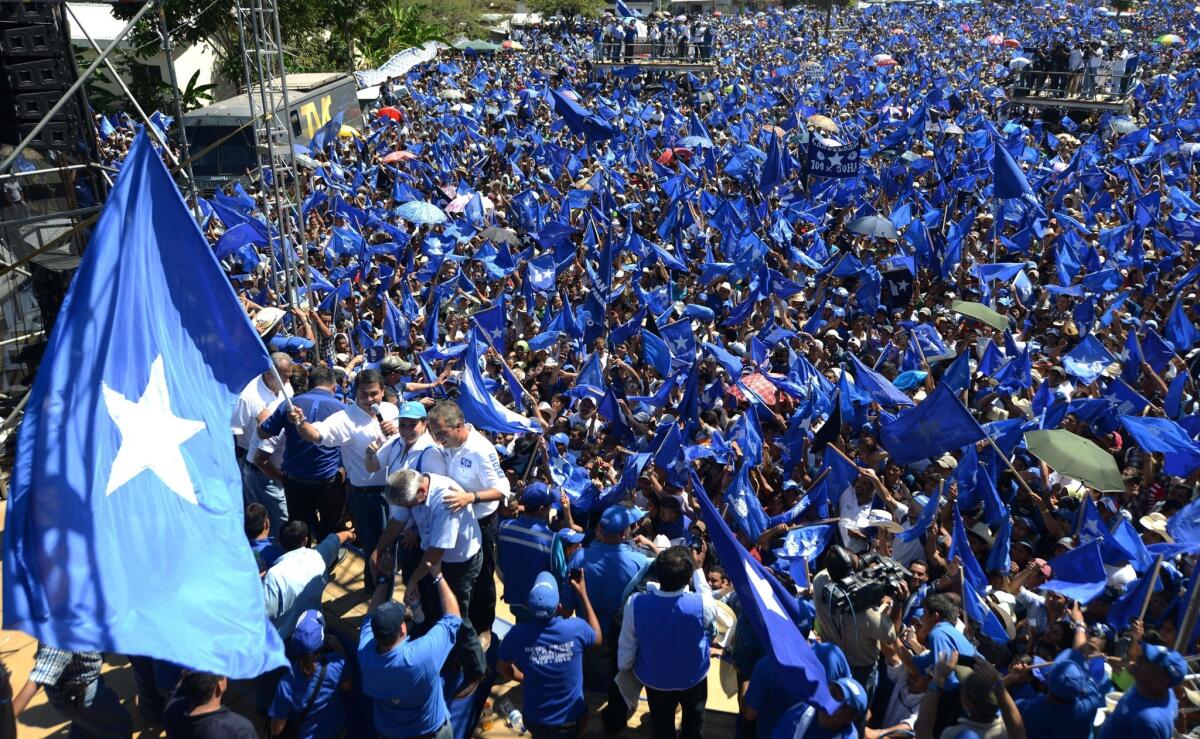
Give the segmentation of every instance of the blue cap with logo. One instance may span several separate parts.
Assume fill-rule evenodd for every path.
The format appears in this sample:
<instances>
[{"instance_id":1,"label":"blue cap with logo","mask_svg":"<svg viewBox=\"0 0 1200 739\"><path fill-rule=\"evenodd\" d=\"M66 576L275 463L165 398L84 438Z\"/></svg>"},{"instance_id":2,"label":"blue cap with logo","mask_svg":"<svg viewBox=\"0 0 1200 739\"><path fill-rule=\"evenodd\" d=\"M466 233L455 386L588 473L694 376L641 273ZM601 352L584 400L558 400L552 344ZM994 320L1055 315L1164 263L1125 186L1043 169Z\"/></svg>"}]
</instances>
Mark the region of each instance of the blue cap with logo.
<instances>
[{"instance_id":1,"label":"blue cap with logo","mask_svg":"<svg viewBox=\"0 0 1200 739\"><path fill-rule=\"evenodd\" d=\"M620 533L629 527L642 520L646 515L645 511L635 506L613 505L604 511L601 517L600 524L602 530L607 533L612 534Z\"/></svg>"},{"instance_id":2,"label":"blue cap with logo","mask_svg":"<svg viewBox=\"0 0 1200 739\"><path fill-rule=\"evenodd\" d=\"M427 412L424 405L415 401L406 401L399 406L398 418L403 419L408 419L421 420L427 418Z\"/></svg>"},{"instance_id":3,"label":"blue cap with logo","mask_svg":"<svg viewBox=\"0 0 1200 739\"><path fill-rule=\"evenodd\" d=\"M1143 652L1148 662L1164 669L1170 678L1172 686L1178 685L1188 675L1188 668L1187 663L1179 653L1167 647L1142 642Z\"/></svg>"},{"instance_id":4,"label":"blue cap with logo","mask_svg":"<svg viewBox=\"0 0 1200 739\"><path fill-rule=\"evenodd\" d=\"M556 613L559 603L559 589L557 581L551 573L543 571L536 576L534 583L527 598L526 604L533 617L541 619L549 619Z\"/></svg>"},{"instance_id":5,"label":"blue cap with logo","mask_svg":"<svg viewBox=\"0 0 1200 739\"><path fill-rule=\"evenodd\" d=\"M323 614L317 609L308 609L301 614L287 645L287 653L289 657L298 658L316 651L324 644L324 634L325 620Z\"/></svg>"},{"instance_id":6,"label":"blue cap with logo","mask_svg":"<svg viewBox=\"0 0 1200 739\"><path fill-rule=\"evenodd\" d=\"M843 705L850 707L856 715L861 715L866 712L868 705L867 695L865 690L858 681L852 678L841 678L834 683L840 687L843 695Z\"/></svg>"}]
</instances>

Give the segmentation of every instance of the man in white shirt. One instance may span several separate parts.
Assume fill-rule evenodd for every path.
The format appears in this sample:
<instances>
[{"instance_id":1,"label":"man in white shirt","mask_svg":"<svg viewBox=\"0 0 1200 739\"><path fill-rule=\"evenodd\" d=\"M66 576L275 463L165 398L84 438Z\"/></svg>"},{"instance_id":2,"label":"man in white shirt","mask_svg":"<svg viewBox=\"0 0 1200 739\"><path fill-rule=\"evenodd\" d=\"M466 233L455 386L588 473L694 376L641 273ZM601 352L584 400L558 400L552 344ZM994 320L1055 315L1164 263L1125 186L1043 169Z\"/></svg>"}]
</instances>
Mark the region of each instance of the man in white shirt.
<instances>
[{"instance_id":1,"label":"man in white shirt","mask_svg":"<svg viewBox=\"0 0 1200 739\"><path fill-rule=\"evenodd\" d=\"M253 495L253 480L247 481L245 475L247 467L251 467L250 445L254 442L256 426L269 415L276 402L292 395L292 388L287 381L292 370L293 362L287 353L277 352L270 355L275 371L268 371L251 381L239 394L231 419L231 430L234 435L236 456L243 475L244 502L248 504L257 500L257 496ZM276 371L285 384L281 388L276 377Z\"/></svg>"},{"instance_id":2,"label":"man in white shirt","mask_svg":"<svg viewBox=\"0 0 1200 739\"><path fill-rule=\"evenodd\" d=\"M363 552L369 554L374 551L387 521L387 506L382 494L385 475L381 468L367 469L368 448L374 443L383 441L399 432L396 423L398 412L396 405L383 401L384 383L379 370L367 369L358 374L355 381L355 403L315 424L306 422L299 406L293 408L291 418L302 438L310 443L341 449L342 462L347 474L347 500ZM375 575L368 560L365 584L368 591L373 591Z\"/></svg>"},{"instance_id":3,"label":"man in white shirt","mask_svg":"<svg viewBox=\"0 0 1200 739\"><path fill-rule=\"evenodd\" d=\"M266 509L270 520L271 531L281 531L285 522L289 520L287 504L283 483L282 463L285 444L284 434L282 430L276 435L264 438L256 428L250 435L253 439L249 446L247 456L254 469L247 468L243 477L244 481L250 479L254 480L253 491L255 499L249 502L261 503ZM268 407L268 412L273 413L283 399L278 399Z\"/></svg>"},{"instance_id":4,"label":"man in white shirt","mask_svg":"<svg viewBox=\"0 0 1200 739\"><path fill-rule=\"evenodd\" d=\"M482 534L483 560L476 591L469 609L464 608L464 618L471 621L478 632L489 632L494 621L497 595L494 576L497 527L496 509L509 503L512 494L510 484L501 467L494 445L476 429L467 423L460 408L454 401L441 401L429 409L427 421L429 433L442 449L440 464L431 459L423 470L443 474L455 481L464 491L447 494L446 501L453 511L471 505Z\"/></svg>"},{"instance_id":5,"label":"man in white shirt","mask_svg":"<svg viewBox=\"0 0 1200 739\"><path fill-rule=\"evenodd\" d=\"M392 515L403 527L413 523L418 533L423 551L422 560L407 581L404 600L410 607L419 602L425 611L423 621L415 627L424 630L436 623L440 615L436 588L428 574L440 566L442 575L457 599L461 613L466 613L477 593L476 589L483 559L480 528L475 518L465 506L453 507L447 504L452 495L467 495L454 480L439 474L424 473L409 469L401 469L388 476L384 491ZM457 665L462 671L457 697L472 693L487 669L476 629L470 619L464 618L457 634L455 646L446 665ZM391 577L381 572L379 578Z\"/></svg>"}]
</instances>

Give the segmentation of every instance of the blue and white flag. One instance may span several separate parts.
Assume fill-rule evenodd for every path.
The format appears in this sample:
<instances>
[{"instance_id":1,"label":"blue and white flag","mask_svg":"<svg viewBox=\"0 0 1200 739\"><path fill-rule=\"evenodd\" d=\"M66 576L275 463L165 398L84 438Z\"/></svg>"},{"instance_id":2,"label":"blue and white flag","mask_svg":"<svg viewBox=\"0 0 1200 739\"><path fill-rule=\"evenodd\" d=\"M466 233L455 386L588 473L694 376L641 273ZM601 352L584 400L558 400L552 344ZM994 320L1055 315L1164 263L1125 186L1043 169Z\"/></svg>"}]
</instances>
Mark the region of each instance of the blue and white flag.
<instances>
[{"instance_id":1,"label":"blue and white flag","mask_svg":"<svg viewBox=\"0 0 1200 739\"><path fill-rule=\"evenodd\" d=\"M809 140L806 167L807 174L814 177L837 178L853 178L858 176L859 170L861 142L838 147L828 146L820 142L815 135Z\"/></svg>"},{"instance_id":2,"label":"blue and white flag","mask_svg":"<svg viewBox=\"0 0 1200 739\"><path fill-rule=\"evenodd\" d=\"M267 619L257 567L244 535L242 487L228 425L237 396L247 383L269 367L267 354L148 137L142 131L129 152L57 320L20 429L8 513L4 563L4 628L24 631L57 648L148 656L242 680L286 664L279 635Z\"/></svg>"}]
</instances>

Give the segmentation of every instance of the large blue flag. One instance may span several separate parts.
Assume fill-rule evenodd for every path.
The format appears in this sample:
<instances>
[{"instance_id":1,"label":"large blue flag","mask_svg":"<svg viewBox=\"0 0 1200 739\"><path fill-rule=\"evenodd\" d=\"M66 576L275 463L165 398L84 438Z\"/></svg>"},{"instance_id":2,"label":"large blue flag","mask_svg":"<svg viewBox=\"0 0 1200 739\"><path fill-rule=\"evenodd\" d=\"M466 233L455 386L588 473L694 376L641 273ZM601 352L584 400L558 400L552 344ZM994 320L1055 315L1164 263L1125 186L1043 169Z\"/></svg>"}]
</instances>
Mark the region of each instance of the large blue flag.
<instances>
[{"instance_id":1,"label":"large blue flag","mask_svg":"<svg viewBox=\"0 0 1200 739\"><path fill-rule=\"evenodd\" d=\"M948 554L949 558L954 561L957 557L961 562L964 583L979 593L987 592L988 580L986 576L970 548L966 530L956 502L953 509L952 539Z\"/></svg>"},{"instance_id":2,"label":"large blue flag","mask_svg":"<svg viewBox=\"0 0 1200 739\"><path fill-rule=\"evenodd\" d=\"M796 623L799 616L796 597L787 592L775 578L741 546L711 501L695 473L691 471L691 480L702 518L706 523L716 556L723 565L738 596L741 607L764 649L776 658L783 672L783 676L799 695L803 695L829 712L836 711L840 703L829 694L824 668Z\"/></svg>"},{"instance_id":3,"label":"large blue flag","mask_svg":"<svg viewBox=\"0 0 1200 739\"><path fill-rule=\"evenodd\" d=\"M986 434L975 419L945 385L941 384L920 403L881 427L881 442L898 464L905 464L925 458L933 458L943 453L984 439Z\"/></svg>"},{"instance_id":4,"label":"large blue flag","mask_svg":"<svg viewBox=\"0 0 1200 739\"><path fill-rule=\"evenodd\" d=\"M583 135L588 142L602 141L611 138L617 134L617 130L601 117L589 111L559 91L550 89L554 110L562 117L570 130L574 133Z\"/></svg>"},{"instance_id":5,"label":"large blue flag","mask_svg":"<svg viewBox=\"0 0 1200 739\"><path fill-rule=\"evenodd\" d=\"M1172 515L1167 524L1167 531L1176 542L1187 543L1193 543L1200 542L1200 498L1197 498Z\"/></svg>"},{"instance_id":6,"label":"large blue flag","mask_svg":"<svg viewBox=\"0 0 1200 739\"><path fill-rule=\"evenodd\" d=\"M993 159L993 195L998 198L1019 198L1026 195L1033 196L1033 191L1024 173L1008 151L998 141L995 146L995 155Z\"/></svg>"},{"instance_id":7,"label":"large blue flag","mask_svg":"<svg viewBox=\"0 0 1200 739\"><path fill-rule=\"evenodd\" d=\"M467 340L467 348L463 355L463 367L459 382L459 392L458 403L467 421L481 429L498 433L542 433L542 428L536 422L509 409L493 398L488 392L479 368L478 347L482 342L476 329L472 329Z\"/></svg>"},{"instance_id":8,"label":"large blue flag","mask_svg":"<svg viewBox=\"0 0 1200 739\"><path fill-rule=\"evenodd\" d=\"M269 367L267 354L145 132L132 145L56 322L20 430L8 512L4 565L4 625L59 648L145 655L236 678L249 678L286 664L279 635L267 619L255 560L244 539L241 484L228 425L236 398L249 381Z\"/></svg>"},{"instance_id":9,"label":"large blue flag","mask_svg":"<svg viewBox=\"0 0 1200 739\"><path fill-rule=\"evenodd\" d=\"M1200 465L1200 445L1192 441L1186 430L1173 420L1162 418L1121 415L1120 420L1139 446L1149 452L1160 452L1164 454L1164 471L1168 474L1187 478Z\"/></svg>"},{"instance_id":10,"label":"large blue flag","mask_svg":"<svg viewBox=\"0 0 1200 739\"><path fill-rule=\"evenodd\" d=\"M1091 541L1051 560L1049 564L1052 569L1052 578L1043 585L1043 589L1056 592L1085 604L1101 594L1105 590L1107 577L1101 555L1100 545L1099 541Z\"/></svg>"}]
</instances>

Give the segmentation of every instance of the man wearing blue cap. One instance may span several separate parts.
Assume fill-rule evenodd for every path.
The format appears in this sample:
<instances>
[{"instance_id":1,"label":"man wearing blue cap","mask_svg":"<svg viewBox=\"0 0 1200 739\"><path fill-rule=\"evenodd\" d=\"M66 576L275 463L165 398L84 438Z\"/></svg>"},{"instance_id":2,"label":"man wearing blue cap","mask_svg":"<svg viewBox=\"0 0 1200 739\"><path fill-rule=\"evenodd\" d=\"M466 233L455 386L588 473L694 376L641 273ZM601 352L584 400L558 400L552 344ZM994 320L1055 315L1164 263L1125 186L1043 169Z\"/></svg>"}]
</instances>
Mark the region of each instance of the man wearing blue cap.
<instances>
[{"instance_id":1,"label":"man wearing blue cap","mask_svg":"<svg viewBox=\"0 0 1200 739\"><path fill-rule=\"evenodd\" d=\"M441 454L427 428L427 413L424 405L414 401L406 401L399 406L397 425L398 433L384 441L377 440L368 446L365 467L370 473L382 470L388 476L401 469L426 470L422 460ZM405 577L409 576L419 563L419 538L414 527L405 528L397 516L397 512L393 507L390 511L389 519L370 557L372 567L376 567L381 554L391 550L399 537L404 534L404 550L399 559L399 565Z\"/></svg>"},{"instance_id":2,"label":"man wearing blue cap","mask_svg":"<svg viewBox=\"0 0 1200 739\"><path fill-rule=\"evenodd\" d=\"M431 579L440 599L443 614L431 630L418 638L410 638L403 604L389 600L392 584L390 575L380 574L362 626L358 650L358 658L364 693L373 700L375 727L382 737L428 737L432 739L449 739L453 736L440 672L454 646L462 619L457 600L442 573L440 564L430 569ZM383 573L391 571L392 564L388 555L384 560Z\"/></svg>"},{"instance_id":3,"label":"man wearing blue cap","mask_svg":"<svg viewBox=\"0 0 1200 739\"><path fill-rule=\"evenodd\" d=\"M628 542L628 535L631 528L646 515L641 508L615 505L605 510L597 527L595 540L588 546L578 551L567 564L568 570L582 569L586 576L589 598L595 610L602 629L609 638L610 645L615 643L610 630L613 618L621 606L624 593L628 585L651 560ZM575 608L569 590L566 605L570 611Z\"/></svg>"},{"instance_id":4,"label":"man wearing blue cap","mask_svg":"<svg viewBox=\"0 0 1200 739\"><path fill-rule=\"evenodd\" d=\"M652 582L646 592L633 595L625 604L618 646L618 668L623 672L630 671L647 689L652 736L656 739L675 739L675 709L682 708L680 739L700 739L703 735L708 672L710 661L710 628L715 617L715 603L702 567L705 550L697 552L683 546L674 546L660 553L653 564L657 587Z\"/></svg>"},{"instance_id":5,"label":"man wearing blue cap","mask_svg":"<svg viewBox=\"0 0 1200 739\"><path fill-rule=\"evenodd\" d=\"M516 624L501 643L497 668L500 674L524 684L523 705L526 724L534 739L545 739L580 736L588 708L583 693L583 655L586 648L598 646L603 642L599 624L587 598L584 576L580 574L567 580L578 600L583 618L572 617L564 618L559 615L559 584L551 573L545 571L536 575L525 602L525 610L531 620Z\"/></svg>"},{"instance_id":6,"label":"man wearing blue cap","mask_svg":"<svg viewBox=\"0 0 1200 739\"><path fill-rule=\"evenodd\" d=\"M1167 647L1141 642L1132 670L1135 685L1127 691L1103 724L1100 739L1167 739L1173 735L1175 720L1178 714L1178 704L1173 688L1181 683L1188 673L1188 664L1179 653Z\"/></svg>"},{"instance_id":7,"label":"man wearing blue cap","mask_svg":"<svg viewBox=\"0 0 1200 739\"><path fill-rule=\"evenodd\" d=\"M1104 703L1104 697L1097 688L1088 670L1082 653L1075 649L1067 649L1060 654L1045 672L1047 692L1041 695L1017 701L1017 706L1025 723L1027 731L1033 737L1054 737L1058 739L1085 739L1091 736L1096 712Z\"/></svg>"},{"instance_id":8,"label":"man wearing blue cap","mask_svg":"<svg viewBox=\"0 0 1200 739\"><path fill-rule=\"evenodd\" d=\"M771 734L769 739L857 739L856 722L866 713L868 705L867 693L855 679L846 677L829 684L830 693L835 700L840 700L841 704L833 714L814 704L800 703L787 710L780 718Z\"/></svg>"},{"instance_id":9,"label":"man wearing blue cap","mask_svg":"<svg viewBox=\"0 0 1200 739\"><path fill-rule=\"evenodd\" d=\"M529 615L525 608L525 601L538 573L549 570L554 534L549 525L549 514L554 495L544 482L533 482L526 486L520 497L523 510L519 517L500 521L497 537L497 559L504 588L503 598L510 606L518 623L528 619Z\"/></svg>"}]
</instances>

